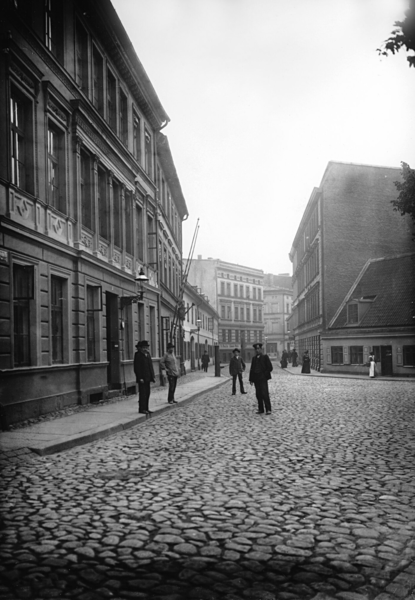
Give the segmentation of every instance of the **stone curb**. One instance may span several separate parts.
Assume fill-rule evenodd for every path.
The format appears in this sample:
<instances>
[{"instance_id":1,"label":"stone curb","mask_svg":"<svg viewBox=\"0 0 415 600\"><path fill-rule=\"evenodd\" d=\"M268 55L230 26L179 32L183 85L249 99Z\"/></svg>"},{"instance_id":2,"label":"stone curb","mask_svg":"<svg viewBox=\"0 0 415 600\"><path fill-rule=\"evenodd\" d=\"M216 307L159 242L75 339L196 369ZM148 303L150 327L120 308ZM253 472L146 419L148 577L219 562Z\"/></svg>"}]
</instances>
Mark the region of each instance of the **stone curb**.
<instances>
[{"instance_id":1,"label":"stone curb","mask_svg":"<svg viewBox=\"0 0 415 600\"><path fill-rule=\"evenodd\" d=\"M26 446L29 450L41 456L44 456L71 449L75 447L96 441L139 425L145 424L149 419L143 414L132 419L127 422L116 425L103 428L98 431L81 436L75 436L71 439L57 443L51 443L41 448ZM219 381L205 390L195 392L188 397L178 401L178 405L167 405L156 409L152 414L151 419L166 412L174 410L179 407L186 405L200 396L213 390L229 382L228 378Z\"/></svg>"}]
</instances>

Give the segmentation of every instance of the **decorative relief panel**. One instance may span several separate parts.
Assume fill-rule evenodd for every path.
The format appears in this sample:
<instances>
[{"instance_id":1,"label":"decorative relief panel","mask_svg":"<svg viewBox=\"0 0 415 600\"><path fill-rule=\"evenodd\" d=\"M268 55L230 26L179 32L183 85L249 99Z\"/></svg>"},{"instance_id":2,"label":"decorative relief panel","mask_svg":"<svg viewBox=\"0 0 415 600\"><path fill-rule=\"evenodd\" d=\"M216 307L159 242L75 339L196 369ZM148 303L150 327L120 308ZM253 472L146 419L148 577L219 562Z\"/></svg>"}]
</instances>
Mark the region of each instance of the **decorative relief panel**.
<instances>
[{"instance_id":1,"label":"decorative relief panel","mask_svg":"<svg viewBox=\"0 0 415 600\"><path fill-rule=\"evenodd\" d=\"M12 219L24 223L28 227L36 229L36 218L35 201L30 199L11 190L10 189L9 202L9 209L8 216Z\"/></svg>"},{"instance_id":2,"label":"decorative relief panel","mask_svg":"<svg viewBox=\"0 0 415 600\"><path fill-rule=\"evenodd\" d=\"M101 241L99 243L98 250L101 255L107 259L108 259L108 245Z\"/></svg>"},{"instance_id":3,"label":"decorative relief panel","mask_svg":"<svg viewBox=\"0 0 415 600\"><path fill-rule=\"evenodd\" d=\"M117 266L120 266L121 264L121 254L118 252L114 250L113 253L112 259L113 263Z\"/></svg>"},{"instance_id":4,"label":"decorative relief panel","mask_svg":"<svg viewBox=\"0 0 415 600\"><path fill-rule=\"evenodd\" d=\"M92 245L93 243L92 236L88 235L85 231L82 231L81 236L81 242L83 246L84 246L86 250L92 250Z\"/></svg>"},{"instance_id":5,"label":"decorative relief panel","mask_svg":"<svg viewBox=\"0 0 415 600\"><path fill-rule=\"evenodd\" d=\"M125 268L129 270L130 271L132 271L132 259L130 257L126 257L125 262Z\"/></svg>"}]
</instances>

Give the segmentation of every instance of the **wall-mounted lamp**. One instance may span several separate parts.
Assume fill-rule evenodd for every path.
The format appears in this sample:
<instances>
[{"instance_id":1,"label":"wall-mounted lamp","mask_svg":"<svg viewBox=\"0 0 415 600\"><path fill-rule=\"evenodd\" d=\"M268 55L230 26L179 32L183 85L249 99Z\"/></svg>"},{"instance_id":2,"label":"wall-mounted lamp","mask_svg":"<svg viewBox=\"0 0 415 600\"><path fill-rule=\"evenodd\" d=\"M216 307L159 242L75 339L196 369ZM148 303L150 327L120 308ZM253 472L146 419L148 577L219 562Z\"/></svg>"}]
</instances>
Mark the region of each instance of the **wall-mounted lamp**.
<instances>
[{"instance_id":1,"label":"wall-mounted lamp","mask_svg":"<svg viewBox=\"0 0 415 600\"><path fill-rule=\"evenodd\" d=\"M149 281L148 277L146 276L142 267L141 267L138 275L135 280L137 283L138 293L134 296L124 296L120 298L120 302L121 308L130 305L135 302L142 301L144 296L144 284Z\"/></svg>"}]
</instances>

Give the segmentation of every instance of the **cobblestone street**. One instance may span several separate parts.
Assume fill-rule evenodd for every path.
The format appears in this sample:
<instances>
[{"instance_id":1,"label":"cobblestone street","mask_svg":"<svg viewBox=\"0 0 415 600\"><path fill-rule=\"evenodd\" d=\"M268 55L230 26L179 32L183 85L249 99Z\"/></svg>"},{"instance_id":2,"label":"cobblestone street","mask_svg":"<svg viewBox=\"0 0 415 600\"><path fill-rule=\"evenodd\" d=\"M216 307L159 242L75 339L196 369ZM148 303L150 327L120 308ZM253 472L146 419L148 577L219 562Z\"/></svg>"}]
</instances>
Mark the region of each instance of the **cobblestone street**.
<instances>
[{"instance_id":1,"label":"cobblestone street","mask_svg":"<svg viewBox=\"0 0 415 600\"><path fill-rule=\"evenodd\" d=\"M274 600L304 599L379 600L415 598L415 412L414 383L293 376L275 368L270 385L273 415L258 415L253 387L246 396L231 396L230 383L208 393L189 404L148 420L145 424L97 442L49 457L25 456L2 471L1 599L6 600L51 598L89 600L112 598L183 600L245 599Z\"/></svg>"}]
</instances>

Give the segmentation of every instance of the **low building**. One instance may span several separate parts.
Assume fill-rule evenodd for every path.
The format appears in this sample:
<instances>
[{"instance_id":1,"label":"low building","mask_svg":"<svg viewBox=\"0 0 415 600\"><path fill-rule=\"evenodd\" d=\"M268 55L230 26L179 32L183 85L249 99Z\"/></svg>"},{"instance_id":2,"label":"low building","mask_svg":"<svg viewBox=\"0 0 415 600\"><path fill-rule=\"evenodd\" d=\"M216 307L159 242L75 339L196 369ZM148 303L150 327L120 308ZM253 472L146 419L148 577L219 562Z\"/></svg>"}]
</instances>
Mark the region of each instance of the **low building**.
<instances>
[{"instance_id":1,"label":"low building","mask_svg":"<svg viewBox=\"0 0 415 600\"><path fill-rule=\"evenodd\" d=\"M212 258L204 259L199 255L197 259L192 261L189 272L189 282L198 287L206 295L219 314L219 341L221 362L228 363L232 356L232 351L235 347L239 347L243 358L247 361L254 355L253 344L264 340L263 303L263 282L264 274L262 270L244 266Z\"/></svg>"},{"instance_id":2,"label":"low building","mask_svg":"<svg viewBox=\"0 0 415 600\"><path fill-rule=\"evenodd\" d=\"M184 319L182 323L183 341L183 358L182 362L184 367L181 372L195 371L201 368L201 357L206 351L210 359L210 365L215 365L215 347L218 346L219 315L209 301L207 295L203 294L201 289L186 283L183 296Z\"/></svg>"},{"instance_id":3,"label":"low building","mask_svg":"<svg viewBox=\"0 0 415 600\"><path fill-rule=\"evenodd\" d=\"M342 373L367 374L369 353L374 352L377 365L377 373L386 376L415 376L415 277L415 252L402 255L369 260L363 268L329 324L327 330L322 336L323 363L320 371Z\"/></svg>"}]
</instances>

